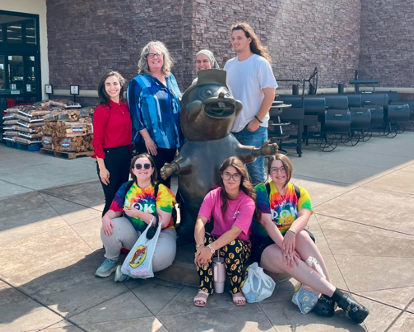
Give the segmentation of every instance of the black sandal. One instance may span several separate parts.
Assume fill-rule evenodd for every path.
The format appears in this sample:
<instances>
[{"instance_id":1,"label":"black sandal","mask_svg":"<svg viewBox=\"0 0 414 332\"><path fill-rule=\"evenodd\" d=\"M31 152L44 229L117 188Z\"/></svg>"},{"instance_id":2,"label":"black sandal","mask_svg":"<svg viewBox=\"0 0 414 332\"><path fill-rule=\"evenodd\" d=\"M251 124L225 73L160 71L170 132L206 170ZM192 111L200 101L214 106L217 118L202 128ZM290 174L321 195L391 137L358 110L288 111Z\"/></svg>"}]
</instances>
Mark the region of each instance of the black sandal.
<instances>
[{"instance_id":1,"label":"black sandal","mask_svg":"<svg viewBox=\"0 0 414 332\"><path fill-rule=\"evenodd\" d=\"M321 295L318 301L312 311L319 315L325 317L330 317L334 316L335 310L337 306L336 302L330 297L326 295L322 294Z\"/></svg>"},{"instance_id":2,"label":"black sandal","mask_svg":"<svg viewBox=\"0 0 414 332\"><path fill-rule=\"evenodd\" d=\"M338 302L338 306L345 311L345 314L356 323L361 324L369 314L369 310L362 305L357 302L350 294L344 293L342 296L341 300Z\"/></svg>"}]
</instances>

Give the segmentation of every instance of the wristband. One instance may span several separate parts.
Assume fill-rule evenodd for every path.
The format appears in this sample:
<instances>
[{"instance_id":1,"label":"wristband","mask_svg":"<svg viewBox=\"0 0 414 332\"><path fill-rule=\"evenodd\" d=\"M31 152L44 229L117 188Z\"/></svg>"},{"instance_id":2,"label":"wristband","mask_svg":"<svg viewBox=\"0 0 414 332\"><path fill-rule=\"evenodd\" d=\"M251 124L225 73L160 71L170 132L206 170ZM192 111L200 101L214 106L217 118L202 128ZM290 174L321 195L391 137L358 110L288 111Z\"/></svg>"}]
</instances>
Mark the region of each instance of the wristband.
<instances>
[{"instance_id":1,"label":"wristband","mask_svg":"<svg viewBox=\"0 0 414 332\"><path fill-rule=\"evenodd\" d=\"M204 245L202 244L198 244L196 245L196 249L197 249L202 246Z\"/></svg>"},{"instance_id":2,"label":"wristband","mask_svg":"<svg viewBox=\"0 0 414 332\"><path fill-rule=\"evenodd\" d=\"M295 236L296 234L293 230L289 229L288 231L292 232Z\"/></svg>"},{"instance_id":3,"label":"wristband","mask_svg":"<svg viewBox=\"0 0 414 332\"><path fill-rule=\"evenodd\" d=\"M212 247L210 243L207 247L207 249L208 247L213 255L215 251Z\"/></svg>"},{"instance_id":4,"label":"wristband","mask_svg":"<svg viewBox=\"0 0 414 332\"><path fill-rule=\"evenodd\" d=\"M264 122L260 120L257 116L258 115L255 115L255 119L261 123L262 123Z\"/></svg>"}]
</instances>

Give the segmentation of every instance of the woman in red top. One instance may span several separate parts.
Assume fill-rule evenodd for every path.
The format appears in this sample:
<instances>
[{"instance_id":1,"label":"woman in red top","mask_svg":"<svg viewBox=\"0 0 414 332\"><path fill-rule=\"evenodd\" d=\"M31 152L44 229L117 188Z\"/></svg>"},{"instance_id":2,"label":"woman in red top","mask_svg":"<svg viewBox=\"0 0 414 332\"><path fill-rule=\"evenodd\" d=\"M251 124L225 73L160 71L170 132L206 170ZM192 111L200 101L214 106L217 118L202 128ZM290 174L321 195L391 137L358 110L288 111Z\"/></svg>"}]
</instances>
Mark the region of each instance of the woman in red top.
<instances>
[{"instance_id":1,"label":"woman in red top","mask_svg":"<svg viewBox=\"0 0 414 332\"><path fill-rule=\"evenodd\" d=\"M107 212L117 191L121 185L129 179L129 169L131 158L132 148L131 144L132 140L132 125L130 116L128 106L120 100L124 89L125 80L120 73L113 71L108 71L101 77L98 87L98 92L100 104L96 109L94 113L93 123L94 135L93 144L95 155L92 157L97 159L97 170L103 189L105 197L105 205L102 216Z\"/></svg>"}]
</instances>

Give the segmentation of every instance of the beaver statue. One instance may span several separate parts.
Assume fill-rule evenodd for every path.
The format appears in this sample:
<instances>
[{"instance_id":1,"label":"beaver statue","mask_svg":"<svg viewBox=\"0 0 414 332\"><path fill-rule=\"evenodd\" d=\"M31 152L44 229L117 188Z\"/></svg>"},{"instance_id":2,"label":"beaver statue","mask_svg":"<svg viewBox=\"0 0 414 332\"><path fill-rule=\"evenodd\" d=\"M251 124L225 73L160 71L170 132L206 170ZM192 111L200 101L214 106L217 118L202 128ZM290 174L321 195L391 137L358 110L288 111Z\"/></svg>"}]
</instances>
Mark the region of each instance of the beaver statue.
<instances>
[{"instance_id":1,"label":"beaver statue","mask_svg":"<svg viewBox=\"0 0 414 332\"><path fill-rule=\"evenodd\" d=\"M258 157L276 154L278 150L277 144L266 142L259 148L241 145L231 133L233 125L242 108L242 103L232 97L226 83L226 72L222 70L209 69L198 71L198 79L184 92L181 102L181 127L184 135L187 139L176 158L169 164L165 164L161 170L161 175L164 180L174 173L178 174L178 181L179 191L177 195L177 200L180 204L180 224L177 230L177 245L183 245L194 241L194 229L197 216L204 198L208 192L220 185L220 174L219 169L224 160L231 156L236 156L246 163L252 162Z\"/></svg>"}]
</instances>

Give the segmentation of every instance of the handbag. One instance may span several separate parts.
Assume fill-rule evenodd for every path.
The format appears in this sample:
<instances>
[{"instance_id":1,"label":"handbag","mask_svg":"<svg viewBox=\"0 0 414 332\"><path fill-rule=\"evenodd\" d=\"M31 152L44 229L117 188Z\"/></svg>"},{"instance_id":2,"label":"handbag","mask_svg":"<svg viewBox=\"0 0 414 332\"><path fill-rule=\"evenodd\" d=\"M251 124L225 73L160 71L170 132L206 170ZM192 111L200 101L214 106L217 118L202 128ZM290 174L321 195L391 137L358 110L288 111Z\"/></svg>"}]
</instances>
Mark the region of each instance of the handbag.
<instances>
[{"instance_id":1,"label":"handbag","mask_svg":"<svg viewBox=\"0 0 414 332\"><path fill-rule=\"evenodd\" d=\"M127 256L121 268L121 273L128 275L133 278L139 278L144 279L154 277L152 262L156 246L161 230L161 223L158 223L158 218L155 226L152 226L152 223L149 223L145 230L140 236ZM148 232L152 229L156 229L152 237L148 239Z\"/></svg>"},{"instance_id":2,"label":"handbag","mask_svg":"<svg viewBox=\"0 0 414 332\"><path fill-rule=\"evenodd\" d=\"M299 282L296 286L294 294L292 298L292 302L299 307L302 314L306 314L312 310L315 306L320 296L320 293L305 285ZM326 278L321 267L318 262L316 258L310 256L305 262L318 273L321 277Z\"/></svg>"},{"instance_id":3,"label":"handbag","mask_svg":"<svg viewBox=\"0 0 414 332\"><path fill-rule=\"evenodd\" d=\"M248 303L253 303L262 301L267 298L271 296L273 292L275 287L275 283L273 279L269 276L264 273L263 268L259 267L257 263L255 262L248 267L246 271L248 273L247 277L242 286L242 291Z\"/></svg>"}]
</instances>

